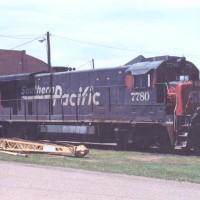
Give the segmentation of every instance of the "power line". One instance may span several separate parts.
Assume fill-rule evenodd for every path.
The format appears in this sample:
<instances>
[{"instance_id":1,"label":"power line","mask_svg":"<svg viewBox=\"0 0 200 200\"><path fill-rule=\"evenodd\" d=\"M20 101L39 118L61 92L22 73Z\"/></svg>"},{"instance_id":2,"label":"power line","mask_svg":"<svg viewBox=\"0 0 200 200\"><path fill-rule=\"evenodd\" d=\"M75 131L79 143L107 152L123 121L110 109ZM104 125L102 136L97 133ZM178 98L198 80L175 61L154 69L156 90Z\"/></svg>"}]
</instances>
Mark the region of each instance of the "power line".
<instances>
[{"instance_id":1,"label":"power line","mask_svg":"<svg viewBox=\"0 0 200 200\"><path fill-rule=\"evenodd\" d=\"M41 35L37 34L39 35L0 35L0 37L10 38L15 39L29 39L37 37L36 36L40 37L38 36L42 37L44 35L39 34Z\"/></svg>"},{"instance_id":2,"label":"power line","mask_svg":"<svg viewBox=\"0 0 200 200\"><path fill-rule=\"evenodd\" d=\"M51 34L51 36L58 38L67 40L71 41L88 45L91 45L103 48L115 49L117 50L133 52L149 54L157 54L164 55L167 53L156 52L150 51L146 51L131 49L124 48L113 46L112 46L101 44L90 42L85 41L71 38L70 37L54 35ZM30 39L35 38L32 40L17 46L9 50L12 50L25 45L34 41L41 38L42 37L44 37L44 34L36 34L34 35L0 35L0 37L10 38L15 39ZM200 57L200 55L196 54L185 54L188 56L196 57ZM178 53L178 55L182 55L184 53ZM38 36L36 39L35 36Z\"/></svg>"},{"instance_id":3,"label":"power line","mask_svg":"<svg viewBox=\"0 0 200 200\"><path fill-rule=\"evenodd\" d=\"M62 39L70 40L71 41L85 44L90 45L96 46L104 48L107 48L119 50L133 52L141 53L152 54L156 54L165 55L166 53L157 52L147 51L137 50L124 48L112 46L101 44L89 42L75 39L64 36L52 35L52 36ZM200 57L200 55L196 54L187 54L187 56L189 56ZM183 53L177 53L180 55Z\"/></svg>"},{"instance_id":4,"label":"power line","mask_svg":"<svg viewBox=\"0 0 200 200\"><path fill-rule=\"evenodd\" d=\"M90 61L78 67L75 68L78 69L79 69L86 65L91 64L92 64L92 63L91 59Z\"/></svg>"},{"instance_id":5,"label":"power line","mask_svg":"<svg viewBox=\"0 0 200 200\"><path fill-rule=\"evenodd\" d=\"M9 50L12 50L25 45L30 43L41 38L42 37L38 37L34 39L22 44L12 48Z\"/></svg>"},{"instance_id":6,"label":"power line","mask_svg":"<svg viewBox=\"0 0 200 200\"><path fill-rule=\"evenodd\" d=\"M80 43L91 45L105 48L108 48L120 50L133 52L148 53L152 53L152 54L156 52L152 52L142 51L136 50L124 48L111 46L102 44L93 43L80 40L74 39L68 37L53 35L52 36L59 38L68 40Z\"/></svg>"}]
</instances>

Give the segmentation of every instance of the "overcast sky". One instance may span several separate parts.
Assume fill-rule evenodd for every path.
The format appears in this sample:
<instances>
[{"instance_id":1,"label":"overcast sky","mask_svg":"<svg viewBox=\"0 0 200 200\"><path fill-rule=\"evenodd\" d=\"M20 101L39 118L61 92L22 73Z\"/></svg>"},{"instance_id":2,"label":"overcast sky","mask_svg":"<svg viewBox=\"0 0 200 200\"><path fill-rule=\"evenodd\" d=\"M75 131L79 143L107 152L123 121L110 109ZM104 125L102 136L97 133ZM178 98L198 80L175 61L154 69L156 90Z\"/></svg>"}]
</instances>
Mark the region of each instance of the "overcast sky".
<instances>
[{"instance_id":1,"label":"overcast sky","mask_svg":"<svg viewBox=\"0 0 200 200\"><path fill-rule=\"evenodd\" d=\"M200 0L98 0L30 0L7 0L5 1L0 1L0 24L1 28L0 39L0 48L5 49L26 50L27 54L34 56L46 62L47 61L46 46L45 42L41 43L37 40L44 38L47 31L51 33L51 62L53 66L70 66L80 68L91 68L91 60L94 59L96 67L109 67L122 65L139 55L147 57L162 55L169 55L184 56L195 64L200 68ZM30 41L33 41L25 45L14 48ZM90 64L84 65L86 63Z\"/></svg>"}]
</instances>

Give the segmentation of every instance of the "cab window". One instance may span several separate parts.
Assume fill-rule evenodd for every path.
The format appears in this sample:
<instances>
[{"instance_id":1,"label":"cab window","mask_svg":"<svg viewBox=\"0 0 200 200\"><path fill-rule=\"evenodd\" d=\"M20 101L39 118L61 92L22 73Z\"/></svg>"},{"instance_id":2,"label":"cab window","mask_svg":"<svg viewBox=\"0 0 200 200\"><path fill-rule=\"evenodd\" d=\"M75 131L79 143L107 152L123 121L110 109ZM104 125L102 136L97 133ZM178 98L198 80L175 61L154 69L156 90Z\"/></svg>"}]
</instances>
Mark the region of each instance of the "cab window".
<instances>
[{"instance_id":1,"label":"cab window","mask_svg":"<svg viewBox=\"0 0 200 200\"><path fill-rule=\"evenodd\" d=\"M137 88L147 88L151 86L150 83L150 74L143 74L139 75L134 75L134 87Z\"/></svg>"}]
</instances>

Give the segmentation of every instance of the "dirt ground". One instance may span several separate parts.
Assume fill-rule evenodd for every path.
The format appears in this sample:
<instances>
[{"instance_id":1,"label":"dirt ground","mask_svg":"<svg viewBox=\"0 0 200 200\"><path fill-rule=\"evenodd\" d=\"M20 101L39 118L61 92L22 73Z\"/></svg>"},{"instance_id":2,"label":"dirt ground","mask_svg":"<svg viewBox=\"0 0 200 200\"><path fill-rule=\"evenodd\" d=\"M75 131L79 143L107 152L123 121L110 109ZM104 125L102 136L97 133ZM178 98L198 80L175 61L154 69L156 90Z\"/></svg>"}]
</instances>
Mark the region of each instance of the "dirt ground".
<instances>
[{"instance_id":1,"label":"dirt ground","mask_svg":"<svg viewBox=\"0 0 200 200\"><path fill-rule=\"evenodd\" d=\"M181 200L196 199L200 199L200 185L196 184L175 182L176 181L167 181L149 178L102 173L79 170L48 167L25 164L21 164L9 162L0 161L0 200L23 200L27 199L32 200L40 199L45 200L59 200L63 199L76 200L120 200L124 199L145 200L172 200L177 199Z\"/></svg>"}]
</instances>

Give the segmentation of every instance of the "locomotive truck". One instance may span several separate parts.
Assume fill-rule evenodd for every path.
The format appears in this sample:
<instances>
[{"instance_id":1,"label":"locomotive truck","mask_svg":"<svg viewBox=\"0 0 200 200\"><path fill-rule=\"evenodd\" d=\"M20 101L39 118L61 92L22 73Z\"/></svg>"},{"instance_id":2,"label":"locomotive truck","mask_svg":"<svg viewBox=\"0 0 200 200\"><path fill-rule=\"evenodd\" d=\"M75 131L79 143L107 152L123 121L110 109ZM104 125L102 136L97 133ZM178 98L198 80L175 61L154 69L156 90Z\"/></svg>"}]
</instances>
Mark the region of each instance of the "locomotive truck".
<instances>
[{"instance_id":1,"label":"locomotive truck","mask_svg":"<svg viewBox=\"0 0 200 200\"><path fill-rule=\"evenodd\" d=\"M199 128L200 108L200 92L199 69L192 63L187 61L185 57L167 56L162 56L147 58L141 56L126 65L112 68L77 71L47 72L28 73L11 75L0 76L0 119L1 135L8 138L13 137L34 140L67 141L92 142L95 143L116 143L119 149L125 150L130 147L149 147L153 146L170 148L180 144L182 148L199 150L200 144L200 133Z\"/></svg>"}]
</instances>

